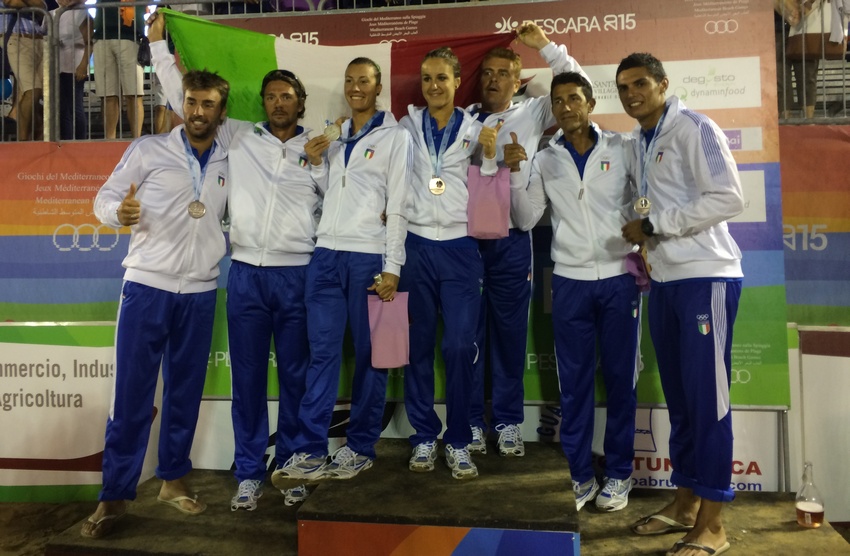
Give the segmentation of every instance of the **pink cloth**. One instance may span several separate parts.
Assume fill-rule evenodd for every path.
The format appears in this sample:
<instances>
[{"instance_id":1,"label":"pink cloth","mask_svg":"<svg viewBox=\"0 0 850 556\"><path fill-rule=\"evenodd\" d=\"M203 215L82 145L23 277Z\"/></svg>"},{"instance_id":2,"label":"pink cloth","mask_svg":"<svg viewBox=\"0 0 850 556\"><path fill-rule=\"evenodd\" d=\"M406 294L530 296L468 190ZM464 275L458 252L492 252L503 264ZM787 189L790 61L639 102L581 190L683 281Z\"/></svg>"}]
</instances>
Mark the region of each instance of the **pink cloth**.
<instances>
[{"instance_id":1,"label":"pink cloth","mask_svg":"<svg viewBox=\"0 0 850 556\"><path fill-rule=\"evenodd\" d=\"M500 168L495 176L481 176L479 167L470 165L468 173L468 235L478 239L497 239L507 237L509 233L510 209L510 170L506 168Z\"/></svg>"},{"instance_id":2,"label":"pink cloth","mask_svg":"<svg viewBox=\"0 0 850 556\"><path fill-rule=\"evenodd\" d=\"M651 284L651 280L643 258L638 252L633 252L626 255L625 262L627 272L635 277L636 284L641 292L646 292L650 290Z\"/></svg>"},{"instance_id":3,"label":"pink cloth","mask_svg":"<svg viewBox=\"0 0 850 556\"><path fill-rule=\"evenodd\" d=\"M383 302L378 295L371 295L367 297L372 349L372 366L377 369L399 368L409 363L409 333L408 292L396 292L393 301Z\"/></svg>"}]
</instances>

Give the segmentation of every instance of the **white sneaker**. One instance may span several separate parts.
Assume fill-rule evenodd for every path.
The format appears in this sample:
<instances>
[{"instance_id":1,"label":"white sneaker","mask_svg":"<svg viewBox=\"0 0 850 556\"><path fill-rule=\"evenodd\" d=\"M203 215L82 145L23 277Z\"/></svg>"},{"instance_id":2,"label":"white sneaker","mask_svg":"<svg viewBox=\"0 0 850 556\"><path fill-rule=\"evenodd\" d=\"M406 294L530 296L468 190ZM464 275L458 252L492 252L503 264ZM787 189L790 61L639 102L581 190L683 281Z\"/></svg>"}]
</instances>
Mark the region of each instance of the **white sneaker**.
<instances>
[{"instance_id":1,"label":"white sneaker","mask_svg":"<svg viewBox=\"0 0 850 556\"><path fill-rule=\"evenodd\" d=\"M368 469L373 465L373 459L355 452L346 445L340 448L333 454L330 462L324 467L324 477L335 479L349 479L354 477L361 471Z\"/></svg>"},{"instance_id":2,"label":"white sneaker","mask_svg":"<svg viewBox=\"0 0 850 556\"><path fill-rule=\"evenodd\" d=\"M437 454L436 441L430 441L421 443L414 447L409 463L409 470L416 472L429 472L434 470Z\"/></svg>"},{"instance_id":3,"label":"white sneaker","mask_svg":"<svg viewBox=\"0 0 850 556\"><path fill-rule=\"evenodd\" d=\"M486 454L487 450L485 434L483 428L475 426L471 426L472 438L472 442L467 447L470 453L475 453Z\"/></svg>"},{"instance_id":4,"label":"white sneaker","mask_svg":"<svg viewBox=\"0 0 850 556\"><path fill-rule=\"evenodd\" d=\"M280 491L286 496L284 501L286 506L292 506L303 501L308 497L310 493L306 485L302 484L290 489Z\"/></svg>"},{"instance_id":5,"label":"white sneaker","mask_svg":"<svg viewBox=\"0 0 850 556\"><path fill-rule=\"evenodd\" d=\"M594 476L594 478L582 484L574 480L572 482L573 489L575 494L577 511L580 511L586 503L593 499L599 491L600 487Z\"/></svg>"},{"instance_id":6,"label":"white sneaker","mask_svg":"<svg viewBox=\"0 0 850 556\"><path fill-rule=\"evenodd\" d=\"M257 508L257 501L262 495L262 481L258 480L242 480L239 485L236 494L231 501L231 511L236 511L239 509L244 509L251 512Z\"/></svg>"},{"instance_id":7,"label":"white sneaker","mask_svg":"<svg viewBox=\"0 0 850 556\"><path fill-rule=\"evenodd\" d=\"M277 488L281 488L280 483L291 479L302 480L312 480L321 478L324 472L324 468L327 462L327 457L323 455L311 454L304 452L294 453L282 466L273 472L271 477L273 485Z\"/></svg>"},{"instance_id":8,"label":"white sneaker","mask_svg":"<svg viewBox=\"0 0 850 556\"><path fill-rule=\"evenodd\" d=\"M446 445L445 452L446 464L452 471L453 478L461 480L474 478L478 476L478 472L477 468L470 458L469 450L466 448L455 448L450 445Z\"/></svg>"},{"instance_id":9,"label":"white sneaker","mask_svg":"<svg viewBox=\"0 0 850 556\"><path fill-rule=\"evenodd\" d=\"M499 424L494 429L499 433L498 440L499 451L502 456L509 456L522 457L525 453L521 432L518 425L513 424L509 425Z\"/></svg>"},{"instance_id":10,"label":"white sneaker","mask_svg":"<svg viewBox=\"0 0 850 556\"><path fill-rule=\"evenodd\" d=\"M629 493L632 488L632 483L631 478L622 480L610 478L606 478L604 487L596 499L596 507L602 511L611 512L621 510L627 506Z\"/></svg>"}]
</instances>

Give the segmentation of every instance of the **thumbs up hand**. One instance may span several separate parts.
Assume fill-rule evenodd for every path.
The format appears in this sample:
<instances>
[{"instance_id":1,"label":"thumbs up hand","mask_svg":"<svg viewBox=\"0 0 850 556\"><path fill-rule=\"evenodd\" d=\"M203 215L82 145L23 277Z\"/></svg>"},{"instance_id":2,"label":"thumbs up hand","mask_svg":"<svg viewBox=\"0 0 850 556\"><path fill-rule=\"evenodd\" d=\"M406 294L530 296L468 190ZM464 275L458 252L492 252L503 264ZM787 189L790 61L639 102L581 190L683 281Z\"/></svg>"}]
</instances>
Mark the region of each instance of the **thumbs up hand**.
<instances>
[{"instance_id":1,"label":"thumbs up hand","mask_svg":"<svg viewBox=\"0 0 850 556\"><path fill-rule=\"evenodd\" d=\"M482 145L484 157L488 159L492 159L496 157L496 144L498 133L504 123L501 121L494 127L483 126L479 135L478 142Z\"/></svg>"},{"instance_id":2,"label":"thumbs up hand","mask_svg":"<svg viewBox=\"0 0 850 556\"><path fill-rule=\"evenodd\" d=\"M520 162L528 160L526 152L523 146L519 144L517 135L513 131L510 134L512 142L504 144L504 161L507 167L511 168L511 172L516 172L520 171Z\"/></svg>"},{"instance_id":3,"label":"thumbs up hand","mask_svg":"<svg viewBox=\"0 0 850 556\"><path fill-rule=\"evenodd\" d=\"M127 194L117 209L117 214L119 222L123 225L127 226L131 226L139 223L141 208L140 201L135 198L137 188L135 183L132 183Z\"/></svg>"}]
</instances>

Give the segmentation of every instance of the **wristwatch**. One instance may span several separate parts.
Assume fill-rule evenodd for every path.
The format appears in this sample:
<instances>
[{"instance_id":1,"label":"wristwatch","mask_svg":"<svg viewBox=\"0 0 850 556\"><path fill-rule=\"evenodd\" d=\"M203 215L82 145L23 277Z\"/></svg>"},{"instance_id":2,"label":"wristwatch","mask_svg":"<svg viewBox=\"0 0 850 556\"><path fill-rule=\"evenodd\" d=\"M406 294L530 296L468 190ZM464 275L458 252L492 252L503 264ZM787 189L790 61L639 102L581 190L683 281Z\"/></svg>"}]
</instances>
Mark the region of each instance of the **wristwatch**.
<instances>
[{"instance_id":1,"label":"wristwatch","mask_svg":"<svg viewBox=\"0 0 850 556\"><path fill-rule=\"evenodd\" d=\"M654 227L648 218L643 218L641 221L641 230L644 235L651 238L654 234Z\"/></svg>"}]
</instances>

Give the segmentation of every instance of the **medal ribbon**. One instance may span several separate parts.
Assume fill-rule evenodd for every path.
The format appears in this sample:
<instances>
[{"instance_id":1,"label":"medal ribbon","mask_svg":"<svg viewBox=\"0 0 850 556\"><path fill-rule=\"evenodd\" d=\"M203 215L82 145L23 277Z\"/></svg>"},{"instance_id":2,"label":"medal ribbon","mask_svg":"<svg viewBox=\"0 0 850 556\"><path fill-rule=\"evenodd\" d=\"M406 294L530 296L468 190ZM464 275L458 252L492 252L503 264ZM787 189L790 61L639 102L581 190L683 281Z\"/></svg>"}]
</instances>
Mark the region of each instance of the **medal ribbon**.
<instances>
[{"instance_id":1,"label":"medal ribbon","mask_svg":"<svg viewBox=\"0 0 850 556\"><path fill-rule=\"evenodd\" d=\"M355 135L347 138L340 137L339 140L343 143L351 143L357 141L372 130L378 123L379 118L382 121L384 115L384 111L377 111L370 119ZM349 134L351 131L351 125L349 128Z\"/></svg>"},{"instance_id":2,"label":"medal ribbon","mask_svg":"<svg viewBox=\"0 0 850 556\"><path fill-rule=\"evenodd\" d=\"M663 123L667 113L667 109L666 107L659 121L655 128L654 134L648 146L645 146L645 138L642 132L641 135L640 152L641 174L640 197L647 197L648 186L647 171L649 161L649 157L646 155L651 153L654 147L660 134Z\"/></svg>"},{"instance_id":3,"label":"medal ribbon","mask_svg":"<svg viewBox=\"0 0 850 556\"><path fill-rule=\"evenodd\" d=\"M194 200L198 201L200 197L204 180L206 168L206 163L202 168L199 161L196 157L183 130L180 135L184 144L186 156L192 179L194 195ZM207 159L212 156L215 148L215 140L211 145L211 150Z\"/></svg>"},{"instance_id":4,"label":"medal ribbon","mask_svg":"<svg viewBox=\"0 0 850 556\"><path fill-rule=\"evenodd\" d=\"M423 115L423 125L425 133L425 137L430 157L433 174L432 177L440 177L442 162L442 158L448 147L448 141L451 136L457 113L457 109L453 110L450 118L443 131L441 142L438 152L435 147L432 126L435 121L426 108Z\"/></svg>"}]
</instances>

